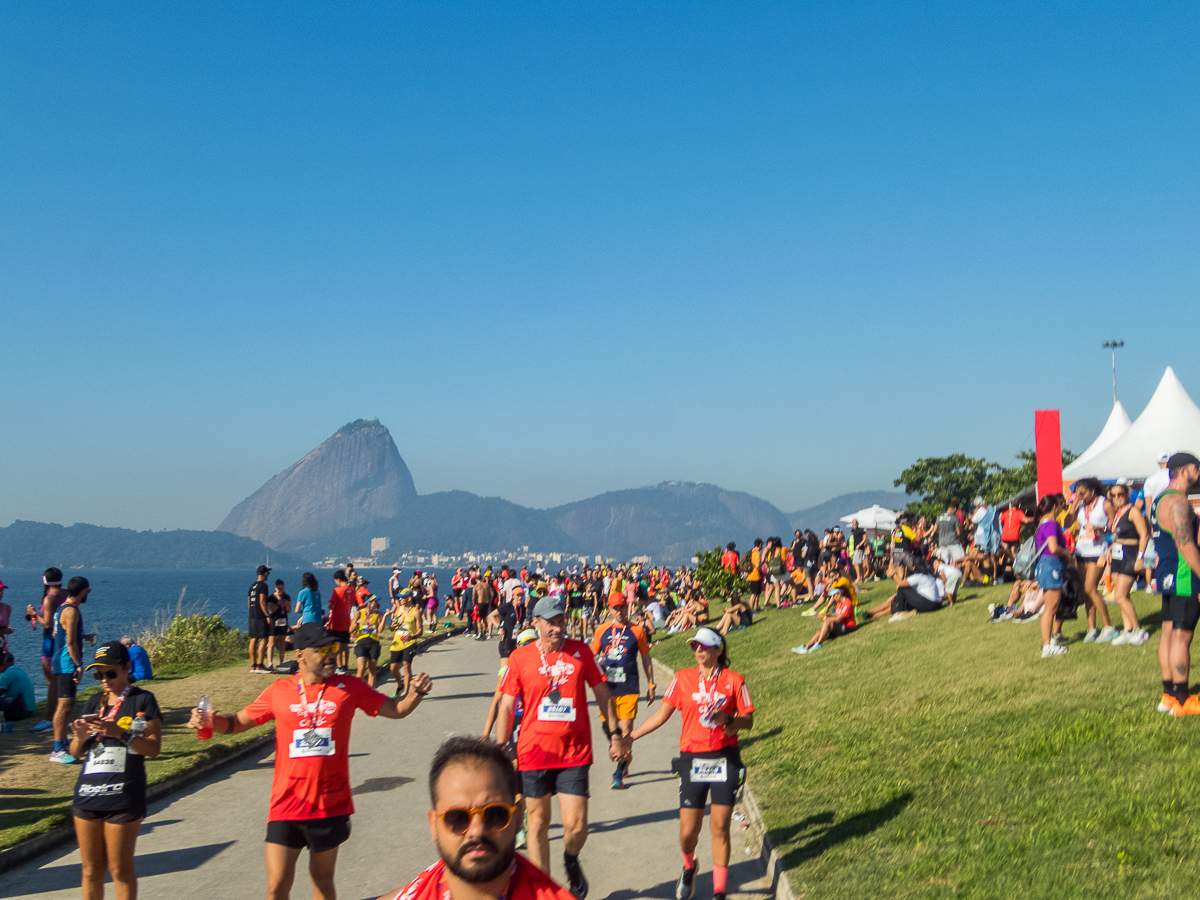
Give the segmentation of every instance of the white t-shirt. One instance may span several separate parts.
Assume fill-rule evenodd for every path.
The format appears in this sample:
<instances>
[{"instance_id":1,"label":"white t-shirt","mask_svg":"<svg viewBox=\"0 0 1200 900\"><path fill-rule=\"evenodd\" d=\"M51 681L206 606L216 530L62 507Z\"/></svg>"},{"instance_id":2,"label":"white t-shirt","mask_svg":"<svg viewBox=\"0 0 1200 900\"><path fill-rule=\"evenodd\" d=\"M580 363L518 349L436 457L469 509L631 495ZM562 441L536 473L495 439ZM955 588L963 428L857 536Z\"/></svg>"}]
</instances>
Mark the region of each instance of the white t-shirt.
<instances>
[{"instance_id":1,"label":"white t-shirt","mask_svg":"<svg viewBox=\"0 0 1200 900\"><path fill-rule=\"evenodd\" d=\"M519 578L514 577L510 577L503 582L502 591L505 602L512 602L512 592L514 588L521 587L521 582Z\"/></svg>"},{"instance_id":2,"label":"white t-shirt","mask_svg":"<svg viewBox=\"0 0 1200 900\"><path fill-rule=\"evenodd\" d=\"M908 583L925 599L934 603L941 603L945 593L945 585L941 580L922 573L915 573L907 576Z\"/></svg>"},{"instance_id":3,"label":"white t-shirt","mask_svg":"<svg viewBox=\"0 0 1200 900\"><path fill-rule=\"evenodd\" d=\"M655 622L660 622L665 621L666 615L666 611L662 604L656 600L648 604L646 608Z\"/></svg>"},{"instance_id":4,"label":"white t-shirt","mask_svg":"<svg viewBox=\"0 0 1200 900\"><path fill-rule=\"evenodd\" d=\"M1159 468L1144 481L1143 491L1146 503L1146 514L1150 515L1155 498L1166 490L1170 482L1170 474L1169 469Z\"/></svg>"},{"instance_id":5,"label":"white t-shirt","mask_svg":"<svg viewBox=\"0 0 1200 900\"><path fill-rule=\"evenodd\" d=\"M1107 543L1104 537L1108 523L1108 519L1104 506L1104 498L1096 497L1091 502L1090 507L1081 505L1077 511L1081 527L1076 542L1075 552L1078 557L1093 558L1102 555L1107 548Z\"/></svg>"},{"instance_id":6,"label":"white t-shirt","mask_svg":"<svg viewBox=\"0 0 1200 900\"><path fill-rule=\"evenodd\" d=\"M978 525L983 519L988 510L988 506L980 506L971 517L971 523Z\"/></svg>"}]
</instances>

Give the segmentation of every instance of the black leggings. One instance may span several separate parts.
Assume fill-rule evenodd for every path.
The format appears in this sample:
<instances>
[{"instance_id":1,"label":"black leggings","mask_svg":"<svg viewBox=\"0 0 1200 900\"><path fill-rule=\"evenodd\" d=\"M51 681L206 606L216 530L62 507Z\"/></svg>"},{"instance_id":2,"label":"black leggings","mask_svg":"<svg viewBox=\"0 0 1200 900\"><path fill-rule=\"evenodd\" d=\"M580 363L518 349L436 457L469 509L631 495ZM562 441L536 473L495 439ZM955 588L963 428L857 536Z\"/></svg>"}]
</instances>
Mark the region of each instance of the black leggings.
<instances>
[{"instance_id":1,"label":"black leggings","mask_svg":"<svg viewBox=\"0 0 1200 900\"><path fill-rule=\"evenodd\" d=\"M930 601L920 595L916 589L908 585L899 587L891 606L891 612L896 613L912 610L919 612L929 612L941 609L941 604Z\"/></svg>"}]
</instances>

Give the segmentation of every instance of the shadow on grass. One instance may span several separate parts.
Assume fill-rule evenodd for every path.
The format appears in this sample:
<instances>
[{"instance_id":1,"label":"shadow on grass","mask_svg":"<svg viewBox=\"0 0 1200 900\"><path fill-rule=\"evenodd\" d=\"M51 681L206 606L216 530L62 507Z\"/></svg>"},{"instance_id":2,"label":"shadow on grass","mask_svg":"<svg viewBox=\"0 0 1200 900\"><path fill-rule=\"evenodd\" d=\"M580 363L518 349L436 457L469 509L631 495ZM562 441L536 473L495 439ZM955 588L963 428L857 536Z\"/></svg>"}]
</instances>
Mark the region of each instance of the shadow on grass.
<instances>
[{"instance_id":1,"label":"shadow on grass","mask_svg":"<svg viewBox=\"0 0 1200 900\"><path fill-rule=\"evenodd\" d=\"M863 811L834 824L835 813L828 811L810 816L796 824L772 830L771 835L777 845L786 845L801 839L805 842L783 854L783 864L786 869L791 869L806 861L816 858L845 841L871 833L894 818L912 802L914 796L911 791L897 797L880 807Z\"/></svg>"},{"instance_id":2,"label":"shadow on grass","mask_svg":"<svg viewBox=\"0 0 1200 900\"><path fill-rule=\"evenodd\" d=\"M740 749L744 749L764 740L782 733L782 727L778 726L767 731L759 732L750 731L739 734L739 745Z\"/></svg>"}]
</instances>

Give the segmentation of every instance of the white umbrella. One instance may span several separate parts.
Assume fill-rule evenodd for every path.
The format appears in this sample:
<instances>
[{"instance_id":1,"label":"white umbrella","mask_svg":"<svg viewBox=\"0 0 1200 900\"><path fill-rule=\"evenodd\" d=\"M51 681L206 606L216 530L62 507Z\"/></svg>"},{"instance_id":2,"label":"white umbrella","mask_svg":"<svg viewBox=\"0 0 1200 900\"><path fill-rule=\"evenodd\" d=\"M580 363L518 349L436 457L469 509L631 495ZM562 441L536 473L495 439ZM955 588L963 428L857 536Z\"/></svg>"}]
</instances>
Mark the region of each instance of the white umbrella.
<instances>
[{"instance_id":1,"label":"white umbrella","mask_svg":"<svg viewBox=\"0 0 1200 900\"><path fill-rule=\"evenodd\" d=\"M895 523L897 513L876 504L870 507L840 518L841 522L850 523L857 518L860 527L870 530L876 530L891 529Z\"/></svg>"}]
</instances>

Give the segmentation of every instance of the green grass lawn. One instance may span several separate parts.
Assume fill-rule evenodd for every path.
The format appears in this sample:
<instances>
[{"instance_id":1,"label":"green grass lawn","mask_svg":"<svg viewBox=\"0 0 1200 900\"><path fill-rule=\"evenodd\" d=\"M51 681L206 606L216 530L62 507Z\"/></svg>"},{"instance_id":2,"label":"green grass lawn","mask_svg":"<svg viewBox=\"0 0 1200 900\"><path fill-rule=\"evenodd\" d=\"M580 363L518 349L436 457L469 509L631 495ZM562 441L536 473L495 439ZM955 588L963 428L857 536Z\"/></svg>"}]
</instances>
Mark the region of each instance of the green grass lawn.
<instances>
[{"instance_id":1,"label":"green grass lawn","mask_svg":"<svg viewBox=\"0 0 1200 900\"><path fill-rule=\"evenodd\" d=\"M732 667L745 675L756 706L755 728L741 742L753 789L798 897L1180 897L1200 894L1200 859L1191 855L1200 831L1200 801L1188 760L1200 744L1200 719L1166 717L1155 710L1162 689L1157 661L1158 598L1139 594L1134 600L1152 639L1140 646L1083 645L1084 618L1066 623L1065 633L1072 641L1065 657L1041 660L1038 624L987 623L986 605L1006 599L1009 586L963 590L956 607L893 624L879 619L803 658L789 651L815 633L817 618L799 616L800 609L770 610L749 629L729 636ZM654 655L672 667L695 665L683 634L654 647ZM889 596L890 582L863 591L861 609Z\"/></svg>"}]
</instances>

